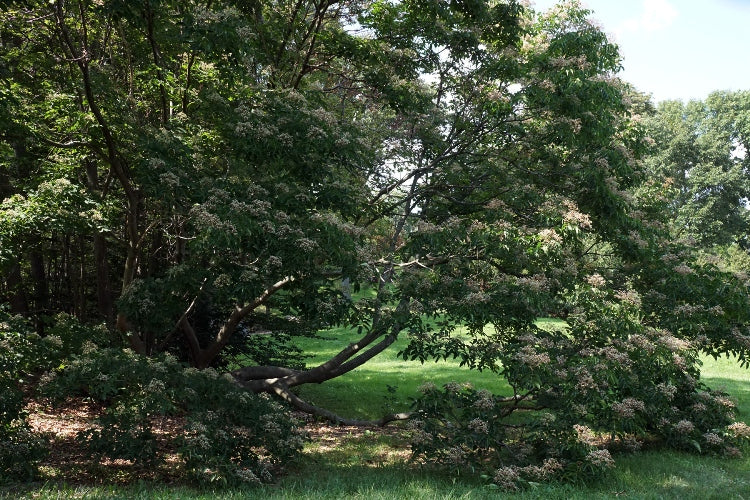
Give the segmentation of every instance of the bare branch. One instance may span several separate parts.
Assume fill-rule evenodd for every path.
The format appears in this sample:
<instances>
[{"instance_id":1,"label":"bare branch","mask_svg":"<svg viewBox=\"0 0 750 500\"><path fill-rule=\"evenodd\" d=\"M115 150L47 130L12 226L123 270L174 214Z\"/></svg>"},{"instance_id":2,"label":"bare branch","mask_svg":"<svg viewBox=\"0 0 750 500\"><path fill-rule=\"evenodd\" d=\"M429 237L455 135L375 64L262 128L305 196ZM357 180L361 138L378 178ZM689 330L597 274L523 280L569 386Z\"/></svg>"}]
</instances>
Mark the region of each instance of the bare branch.
<instances>
[{"instance_id":1,"label":"bare branch","mask_svg":"<svg viewBox=\"0 0 750 500\"><path fill-rule=\"evenodd\" d=\"M45 143L49 145L54 147L67 149L72 148L82 147L93 148L93 143L86 141L74 141L72 140L64 143L58 142L42 136L36 136Z\"/></svg>"},{"instance_id":2,"label":"bare branch","mask_svg":"<svg viewBox=\"0 0 750 500\"><path fill-rule=\"evenodd\" d=\"M258 380L278 378L297 374L299 371L288 368L275 366L246 366L233 371L231 373L242 385L246 385L249 382Z\"/></svg>"}]
</instances>

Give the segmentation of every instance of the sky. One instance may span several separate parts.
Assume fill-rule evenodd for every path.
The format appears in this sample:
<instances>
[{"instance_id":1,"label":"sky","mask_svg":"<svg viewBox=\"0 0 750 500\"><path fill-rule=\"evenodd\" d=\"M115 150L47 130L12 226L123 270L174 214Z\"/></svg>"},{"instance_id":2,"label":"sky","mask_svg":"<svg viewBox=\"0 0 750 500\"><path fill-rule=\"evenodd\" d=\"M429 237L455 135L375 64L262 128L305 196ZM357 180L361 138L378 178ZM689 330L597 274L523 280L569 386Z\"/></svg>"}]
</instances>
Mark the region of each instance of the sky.
<instances>
[{"instance_id":1,"label":"sky","mask_svg":"<svg viewBox=\"0 0 750 500\"><path fill-rule=\"evenodd\" d=\"M674 99L686 101L693 99L703 100L712 92L718 90L750 90L750 0L580 0L583 6L594 12L592 17L618 46L623 57L623 68L620 77L633 84L638 90L651 95L655 102ZM557 2L553 0L532 0L532 7L538 11L545 11Z\"/></svg>"}]
</instances>

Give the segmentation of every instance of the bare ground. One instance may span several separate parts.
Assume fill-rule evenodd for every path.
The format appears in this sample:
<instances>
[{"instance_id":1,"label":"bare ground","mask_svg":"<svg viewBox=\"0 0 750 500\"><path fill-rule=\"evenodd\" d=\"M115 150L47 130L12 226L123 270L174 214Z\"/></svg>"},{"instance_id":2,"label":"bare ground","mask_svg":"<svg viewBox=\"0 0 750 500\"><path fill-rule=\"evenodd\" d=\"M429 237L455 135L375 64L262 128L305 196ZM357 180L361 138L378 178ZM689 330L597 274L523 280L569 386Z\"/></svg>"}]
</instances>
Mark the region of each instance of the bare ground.
<instances>
[{"instance_id":1,"label":"bare ground","mask_svg":"<svg viewBox=\"0 0 750 500\"><path fill-rule=\"evenodd\" d=\"M96 459L76 437L80 431L96 426L95 419L103 410L102 405L76 397L53 407L49 404L32 401L27 406L30 426L48 440L49 455L42 461L40 469L43 480L64 482L78 485L124 484L145 480L168 484L182 482L181 461L174 451L168 447L166 435L182 432L183 422L179 417L165 417L153 421L153 429L159 444L159 454L166 459L154 467L125 460ZM408 446L402 438L403 431L397 426L377 428L349 426L338 426L312 421L305 415L298 415L311 440L303 453L334 456L375 437L389 436L389 446L379 446L368 459L363 460L362 465L378 466L387 463L402 462L409 458Z\"/></svg>"}]
</instances>

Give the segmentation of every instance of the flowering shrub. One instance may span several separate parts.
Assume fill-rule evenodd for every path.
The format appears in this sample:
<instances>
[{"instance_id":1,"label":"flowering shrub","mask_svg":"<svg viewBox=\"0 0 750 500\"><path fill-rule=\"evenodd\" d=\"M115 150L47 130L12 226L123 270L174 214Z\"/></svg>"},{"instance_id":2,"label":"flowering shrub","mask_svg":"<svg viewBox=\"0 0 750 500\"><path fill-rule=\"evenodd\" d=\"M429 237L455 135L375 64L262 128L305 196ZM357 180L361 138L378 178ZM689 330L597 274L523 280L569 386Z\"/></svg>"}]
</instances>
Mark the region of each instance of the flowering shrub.
<instances>
[{"instance_id":1,"label":"flowering shrub","mask_svg":"<svg viewBox=\"0 0 750 500\"><path fill-rule=\"evenodd\" d=\"M109 334L104 326L89 326L82 324L72 316L62 313L55 316L51 325L46 328L46 333L43 337L37 334L27 322L19 316L10 316L0 310L0 370L7 374L14 373L19 380L33 378L48 370L58 367L68 358L81 352L87 344L95 343L103 346L109 341Z\"/></svg>"},{"instance_id":2,"label":"flowering shrub","mask_svg":"<svg viewBox=\"0 0 750 500\"><path fill-rule=\"evenodd\" d=\"M16 385L16 381L8 377L6 373L0 373L0 484L13 481L34 479L37 471L37 464L47 452L40 438L33 434L26 420L26 414L23 409L24 405L23 394Z\"/></svg>"},{"instance_id":3,"label":"flowering shrub","mask_svg":"<svg viewBox=\"0 0 750 500\"><path fill-rule=\"evenodd\" d=\"M597 446L635 451L646 441L659 441L671 448L736 457L750 438L746 425L733 422L734 405L726 394L709 390L700 381L698 350L690 343L676 337L666 330L647 325L639 316L639 299L634 291L616 293L601 289L601 276L576 290L576 309L569 315L567 328L546 331L533 326L497 337L492 353L475 353L485 359L490 355L500 362L502 373L513 388L513 396L503 397L452 383L441 389L428 385L422 388L422 396L416 400L412 429L412 451L417 458L458 469L481 470L497 485L512 490L526 483L556 478L574 480L594 477L614 465L608 450Z\"/></svg>"},{"instance_id":4,"label":"flowering shrub","mask_svg":"<svg viewBox=\"0 0 750 500\"><path fill-rule=\"evenodd\" d=\"M131 350L99 349L92 346L58 374L50 374L44 381L44 392L51 396L86 395L104 403L106 408L94 427L81 432L78 437L97 455L149 463L160 461L153 425L156 418L167 416L183 416L184 428L165 437L172 448L177 449L185 462L187 473L198 482L219 482L224 484L269 481L274 468L293 457L302 449L303 437L295 422L283 407L266 397L250 394L235 384L230 377L220 375L212 369L200 370L187 368L170 356L151 358L134 354Z\"/></svg>"},{"instance_id":5,"label":"flowering shrub","mask_svg":"<svg viewBox=\"0 0 750 500\"><path fill-rule=\"evenodd\" d=\"M577 477L594 477L614 465L608 451L598 449L573 428L560 425L553 413L542 412L532 418L523 418L527 425L521 425L517 419L509 420L510 415L519 408L533 409L532 404L524 404L520 399L499 397L483 390L477 391L468 384L449 383L440 389L430 383L421 387L422 396L416 400L414 415L409 423L413 456L460 471L464 470L486 472L493 482L502 488L513 490L531 482Z\"/></svg>"},{"instance_id":6,"label":"flowering shrub","mask_svg":"<svg viewBox=\"0 0 750 500\"><path fill-rule=\"evenodd\" d=\"M37 464L45 454L46 450L40 438L32 433L26 418L24 396L19 383L34 364L40 350L38 335L30 333L30 328L21 319L10 317L0 310L0 484L12 481L33 479L37 471Z\"/></svg>"},{"instance_id":7,"label":"flowering shrub","mask_svg":"<svg viewBox=\"0 0 750 500\"><path fill-rule=\"evenodd\" d=\"M188 367L181 374L182 382L185 389L182 397L185 408L188 412L185 432L178 440L180 452L185 460L189 473L199 482L219 482L226 483L251 482L266 482L272 480L272 470L297 456L302 447L305 436L303 431L285 408L265 394L259 395L251 394L238 387L228 375L220 376L211 369L200 371Z\"/></svg>"}]
</instances>

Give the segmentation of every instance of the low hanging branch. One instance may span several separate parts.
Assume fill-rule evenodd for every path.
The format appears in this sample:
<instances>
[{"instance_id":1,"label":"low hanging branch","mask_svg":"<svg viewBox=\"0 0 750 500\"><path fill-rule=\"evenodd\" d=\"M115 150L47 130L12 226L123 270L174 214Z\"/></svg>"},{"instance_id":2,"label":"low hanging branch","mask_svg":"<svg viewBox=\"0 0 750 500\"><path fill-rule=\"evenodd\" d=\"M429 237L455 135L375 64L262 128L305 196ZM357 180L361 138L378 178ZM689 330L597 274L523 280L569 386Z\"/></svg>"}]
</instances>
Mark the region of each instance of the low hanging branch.
<instances>
[{"instance_id":1,"label":"low hanging branch","mask_svg":"<svg viewBox=\"0 0 750 500\"><path fill-rule=\"evenodd\" d=\"M255 393L265 392L277 395L299 410L325 419L338 424L364 426L381 426L393 421L408 419L410 414L404 413L387 415L377 420L358 420L345 418L306 402L291 392L290 388L309 383L321 383L349 372L361 366L394 343L403 325L396 321L388 331L376 323L370 331L358 341L350 344L326 362L307 370L293 370L288 368L271 366L253 366L237 369L231 373L242 386ZM396 308L397 313L408 307L408 300L402 300Z\"/></svg>"},{"instance_id":2,"label":"low hanging branch","mask_svg":"<svg viewBox=\"0 0 750 500\"><path fill-rule=\"evenodd\" d=\"M289 403L295 408L306 413L320 417L333 423L341 425L360 426L383 426L394 421L406 420L410 417L411 413L404 413L388 414L377 420L369 420L347 419L329 411L306 402L293 393L286 387L281 384L274 384L271 386L273 394L274 393Z\"/></svg>"},{"instance_id":3,"label":"low hanging branch","mask_svg":"<svg viewBox=\"0 0 750 500\"><path fill-rule=\"evenodd\" d=\"M219 330L214 341L205 349L200 346L197 335L185 313L180 319L178 323L186 337L192 353L194 363L197 368L206 368L227 344L241 321L260 306L266 304L270 297L290 283L294 281L294 276L287 276L269 287L255 299L246 304L236 306L233 312Z\"/></svg>"}]
</instances>

